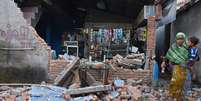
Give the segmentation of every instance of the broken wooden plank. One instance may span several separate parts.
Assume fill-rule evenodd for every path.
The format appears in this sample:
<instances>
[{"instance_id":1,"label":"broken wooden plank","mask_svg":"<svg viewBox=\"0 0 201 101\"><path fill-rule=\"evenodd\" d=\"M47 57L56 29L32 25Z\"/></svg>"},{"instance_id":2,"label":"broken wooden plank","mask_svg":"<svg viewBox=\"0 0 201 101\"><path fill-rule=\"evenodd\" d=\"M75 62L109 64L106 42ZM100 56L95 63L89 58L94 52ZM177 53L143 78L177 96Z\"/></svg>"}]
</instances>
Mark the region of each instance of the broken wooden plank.
<instances>
[{"instance_id":1,"label":"broken wooden plank","mask_svg":"<svg viewBox=\"0 0 201 101\"><path fill-rule=\"evenodd\" d=\"M87 94L90 93L100 92L112 90L112 86L110 85L101 85L97 86L92 86L83 88L73 89L69 89L65 91L66 94L73 95Z\"/></svg>"},{"instance_id":2,"label":"broken wooden plank","mask_svg":"<svg viewBox=\"0 0 201 101\"><path fill-rule=\"evenodd\" d=\"M67 79L66 78L64 82L64 80L58 85L65 87L69 87L72 83L73 85L73 80L75 75L73 74L75 73L73 73L69 75Z\"/></svg>"},{"instance_id":3,"label":"broken wooden plank","mask_svg":"<svg viewBox=\"0 0 201 101\"><path fill-rule=\"evenodd\" d=\"M95 85L95 86L99 85L94 77L88 72L86 72L86 80L89 85Z\"/></svg>"},{"instance_id":4,"label":"broken wooden plank","mask_svg":"<svg viewBox=\"0 0 201 101\"><path fill-rule=\"evenodd\" d=\"M97 81L96 80L92 75L91 73L87 72L87 70L85 69L80 69L79 73L81 81L84 83L87 83L87 85L94 86L102 85L102 83Z\"/></svg>"},{"instance_id":5,"label":"broken wooden plank","mask_svg":"<svg viewBox=\"0 0 201 101\"><path fill-rule=\"evenodd\" d=\"M79 65L78 67L79 62L79 58L77 58L71 63L67 65L69 65L68 68L64 69L56 78L54 82L54 85L57 85L62 86L65 81L68 80L68 77L71 77L69 76L75 74L72 72L76 70L77 68L78 70Z\"/></svg>"}]
</instances>

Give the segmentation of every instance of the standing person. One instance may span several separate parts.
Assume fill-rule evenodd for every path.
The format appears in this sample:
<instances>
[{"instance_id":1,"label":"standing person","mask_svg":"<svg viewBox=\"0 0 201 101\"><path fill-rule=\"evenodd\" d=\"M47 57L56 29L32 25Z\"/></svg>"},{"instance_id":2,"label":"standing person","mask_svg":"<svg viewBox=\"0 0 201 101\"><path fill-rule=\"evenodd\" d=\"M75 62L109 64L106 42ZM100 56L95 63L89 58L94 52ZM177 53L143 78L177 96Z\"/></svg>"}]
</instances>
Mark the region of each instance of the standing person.
<instances>
[{"instance_id":1,"label":"standing person","mask_svg":"<svg viewBox=\"0 0 201 101\"><path fill-rule=\"evenodd\" d=\"M161 65L163 71L167 64L168 63L170 63L173 68L172 77L169 87L169 93L171 97L176 98L177 101L182 101L183 94L183 90L186 78L187 65L188 59L188 47L185 41L186 39L186 35L184 33L180 32L176 34L176 42L172 44L172 45L169 49L165 56L163 61Z\"/></svg>"},{"instance_id":2,"label":"standing person","mask_svg":"<svg viewBox=\"0 0 201 101\"><path fill-rule=\"evenodd\" d=\"M196 61L199 61L198 50L197 46L195 46L199 43L199 39L195 37L191 37L188 39L189 53L189 59L188 63L187 67L188 65L187 74L187 80L186 80L184 89L185 91L185 95L188 96L191 94L191 83L193 79L194 81L196 77L194 65Z\"/></svg>"},{"instance_id":3,"label":"standing person","mask_svg":"<svg viewBox=\"0 0 201 101\"><path fill-rule=\"evenodd\" d=\"M189 51L189 59L188 66L190 70L190 71L192 74L192 79L195 80L196 78L194 65L196 61L199 61L199 58L197 44L199 43L199 39L196 37L190 37L188 41Z\"/></svg>"}]
</instances>

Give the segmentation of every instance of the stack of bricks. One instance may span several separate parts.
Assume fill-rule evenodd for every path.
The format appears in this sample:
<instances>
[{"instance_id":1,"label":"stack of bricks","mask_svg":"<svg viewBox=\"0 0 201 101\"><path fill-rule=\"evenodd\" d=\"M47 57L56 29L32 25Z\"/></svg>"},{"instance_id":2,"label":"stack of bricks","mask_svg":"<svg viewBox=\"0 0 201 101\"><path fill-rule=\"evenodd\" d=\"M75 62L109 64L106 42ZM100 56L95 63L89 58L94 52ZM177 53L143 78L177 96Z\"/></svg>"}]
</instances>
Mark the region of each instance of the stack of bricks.
<instances>
[{"instance_id":1,"label":"stack of bricks","mask_svg":"<svg viewBox=\"0 0 201 101\"><path fill-rule=\"evenodd\" d=\"M60 73L68 66L69 62L65 60L50 60L50 64L48 73L49 77L49 82L52 83L53 83L54 79L55 80L59 73Z\"/></svg>"}]
</instances>

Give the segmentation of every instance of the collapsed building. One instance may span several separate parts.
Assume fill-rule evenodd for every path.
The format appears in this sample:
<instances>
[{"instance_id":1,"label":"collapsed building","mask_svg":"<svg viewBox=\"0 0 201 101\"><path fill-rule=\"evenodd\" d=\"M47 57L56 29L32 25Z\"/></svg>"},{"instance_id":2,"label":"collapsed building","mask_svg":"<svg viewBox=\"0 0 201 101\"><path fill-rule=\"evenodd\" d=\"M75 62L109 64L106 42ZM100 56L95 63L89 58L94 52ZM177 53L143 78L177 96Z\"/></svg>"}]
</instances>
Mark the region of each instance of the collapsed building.
<instances>
[{"instance_id":1,"label":"collapsed building","mask_svg":"<svg viewBox=\"0 0 201 101\"><path fill-rule=\"evenodd\" d=\"M21 1L15 0L17 1L2 1L1 6L2 7L1 12L1 50L0 48L2 58L1 59L2 75L6 75L8 71L12 73L8 74L10 76L5 76L5 78L2 78L2 82L14 82L15 80L19 80L19 82L23 82L27 81L22 79L25 78L31 82L32 81L36 80L36 82L44 81L48 81L55 78L63 69L69 65L75 61L71 61L57 60L52 59L51 49L56 50L56 57L60 54L58 48L65 44L65 39L58 39L63 43L60 45L51 45L60 35L56 37L52 36L53 28L51 28L58 24L53 25L54 23L49 22L49 19L45 20L48 14L52 17L50 14L54 14L54 10L58 10L57 7L54 7L51 1L37 1L39 2L31 1ZM114 21L115 22L108 23L108 27L117 28L115 34L121 33L121 29L117 29L118 26L124 28L129 32L124 32L127 37L130 37L126 34L129 34L131 26L128 21L122 20L126 18L124 18L117 16ZM90 18L90 16L97 17L97 16L92 14L98 14L97 10L92 10L92 11L87 18L85 25L86 34L90 32L86 29L93 24L93 18ZM87 54L82 54L85 58L89 56L93 56L94 52L92 54L90 48L85 46ZM123 51L119 54L123 53L128 52L128 47L126 44L129 42L126 42L120 51ZM115 43L123 39L120 37L116 37ZM62 25L61 22L61 30L65 29L66 25ZM100 25L104 25L101 18L99 18L100 22ZM48 33L48 26L47 20L51 26ZM117 54L119 50L114 50L113 54ZM137 16L136 13L132 15L128 14L128 16ZM51 12L48 12L47 8L51 8ZM58 4L61 2L52 1ZM19 79L15 74L19 74ZM47 34L46 37L41 33ZM89 43L92 47L93 46L90 41ZM80 56L80 51L78 51L78 55ZM107 18L109 22L111 18ZM51 36L50 40L47 38ZM59 27L57 31L55 32L58 33ZM72 59L77 60L75 57ZM114 16L115 15L110 15L111 17ZM97 24L94 26L98 26L98 22ZM77 29L72 27L71 29ZM60 59L64 59L61 56ZM147 3L152 3L150 2L144 2ZM103 16L105 14L102 12ZM118 49L114 47L113 49ZM108 58L108 55L105 57ZM103 48L107 46L101 47ZM118 45L121 46L121 44Z\"/></svg>"},{"instance_id":2,"label":"collapsed building","mask_svg":"<svg viewBox=\"0 0 201 101\"><path fill-rule=\"evenodd\" d=\"M107 101L114 100L119 101L123 100L128 101L158 100L162 101L167 100L173 100L168 96L167 88L163 87L160 89L153 89L151 86L153 82L153 70L155 54L155 45L156 47L156 58L160 56L161 50L166 51L168 46L163 46L167 41L160 40L161 36L160 27L157 27L156 22L161 16L161 4L165 4L165 0L160 2L148 1L139 1L105 0L96 1L90 0L90 4L84 0L66 2L68 1L46 0L2 0L0 4L0 33L0 66L2 70L0 72L1 77L0 82L5 84L0 84L0 100L15 99L20 101L23 99L41 100L42 101L46 100L55 101L78 100ZM195 86L191 99L199 101L201 96L199 86ZM171 38L167 34L161 38ZM19 83L38 83L36 84L17 84ZM160 85L164 85L168 84L168 80ZM165 29L166 25L162 31L166 33ZM149 6L144 7L144 5L153 5ZM153 15L154 12L159 15ZM42 80L46 82L41 84ZM76 48L76 50L70 49L71 48Z\"/></svg>"}]
</instances>

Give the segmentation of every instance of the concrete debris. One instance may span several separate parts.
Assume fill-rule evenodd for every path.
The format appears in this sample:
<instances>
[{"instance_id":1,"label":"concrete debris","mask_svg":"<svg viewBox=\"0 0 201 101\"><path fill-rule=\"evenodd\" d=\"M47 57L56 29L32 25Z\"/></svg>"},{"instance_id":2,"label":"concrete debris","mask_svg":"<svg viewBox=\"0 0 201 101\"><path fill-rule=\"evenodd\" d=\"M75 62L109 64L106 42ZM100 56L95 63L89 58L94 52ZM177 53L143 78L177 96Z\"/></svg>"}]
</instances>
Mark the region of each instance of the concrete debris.
<instances>
[{"instance_id":1,"label":"concrete debris","mask_svg":"<svg viewBox=\"0 0 201 101\"><path fill-rule=\"evenodd\" d=\"M69 89L75 89L80 88L81 83L80 85L80 83L75 83L71 85L70 84Z\"/></svg>"},{"instance_id":2,"label":"concrete debris","mask_svg":"<svg viewBox=\"0 0 201 101\"><path fill-rule=\"evenodd\" d=\"M95 95L88 95L90 96L78 97L69 99L68 101L98 101L98 97Z\"/></svg>"},{"instance_id":3,"label":"concrete debris","mask_svg":"<svg viewBox=\"0 0 201 101\"><path fill-rule=\"evenodd\" d=\"M120 95L118 91L112 91L109 95L110 100L111 99L114 99L118 97Z\"/></svg>"},{"instance_id":4,"label":"concrete debris","mask_svg":"<svg viewBox=\"0 0 201 101\"><path fill-rule=\"evenodd\" d=\"M86 94L99 92L108 91L112 90L112 89L111 85L99 85L97 86L93 86L81 88L75 89L69 89L64 92L71 95L73 95Z\"/></svg>"},{"instance_id":5,"label":"concrete debris","mask_svg":"<svg viewBox=\"0 0 201 101\"><path fill-rule=\"evenodd\" d=\"M82 62L77 61L70 63L68 68L64 69L55 81L57 81L56 86L48 85L45 82L38 85L30 85L28 86L24 85L20 87L7 85L0 86L0 101L30 101L28 100L35 101L175 101L169 95L167 90L168 86L168 82L159 81L161 86L159 87L153 87L149 81L151 81L151 72L148 70L143 70L142 68L134 69L127 68L123 67L122 69L115 65L114 59L115 60L122 62L123 59L139 59L144 60L144 54L132 54L124 58L120 55L116 55L111 62L96 62L80 61ZM197 87L194 87L187 98L190 101L201 101L201 88ZM103 69L108 70L108 74L104 71L100 71ZM101 81L96 78L105 78ZM102 82L105 80L111 82ZM112 64L112 67L108 66ZM91 70L95 70L92 73ZM58 87L62 85L64 87ZM115 69L110 68L116 68ZM104 68L107 67L109 68Z\"/></svg>"},{"instance_id":6,"label":"concrete debris","mask_svg":"<svg viewBox=\"0 0 201 101\"><path fill-rule=\"evenodd\" d=\"M144 59L145 61L144 56L145 58L144 53L140 53L142 54L130 54L128 55L124 58L121 56L117 54L117 55L113 57L114 64L115 62L118 66L119 65L124 68L141 68L144 63Z\"/></svg>"},{"instance_id":7,"label":"concrete debris","mask_svg":"<svg viewBox=\"0 0 201 101\"><path fill-rule=\"evenodd\" d=\"M132 96L134 100L138 100L142 95L142 93L139 86L134 86L136 87L130 86L128 86L129 91L132 93Z\"/></svg>"},{"instance_id":8,"label":"concrete debris","mask_svg":"<svg viewBox=\"0 0 201 101\"><path fill-rule=\"evenodd\" d=\"M82 88L78 88L68 89L62 87L47 85L36 85L24 87L18 87L0 86L1 89L0 94L0 101L27 101L31 99L31 101L173 101L175 100L170 97L169 96L167 88L169 86L165 83L163 87L155 88L154 88L150 85L149 85L142 83L137 83L134 85L123 80L119 79L113 81L114 85L115 86L109 85L105 85L91 86ZM201 93L200 88L193 88L192 91L192 95L188 97L188 101L200 101L201 99ZM141 82L141 80L137 80L134 82ZM133 81L131 80L126 80L129 81ZM78 84L74 84L72 85L76 85Z\"/></svg>"},{"instance_id":9,"label":"concrete debris","mask_svg":"<svg viewBox=\"0 0 201 101\"><path fill-rule=\"evenodd\" d=\"M123 87L125 83L123 80L115 80L114 83L114 85L116 88Z\"/></svg>"},{"instance_id":10,"label":"concrete debris","mask_svg":"<svg viewBox=\"0 0 201 101\"><path fill-rule=\"evenodd\" d=\"M124 80L131 79L138 81L136 83L139 84L143 82L143 83L148 82L152 81L151 80L152 71L150 70L145 70L143 69L143 65L137 65L135 64L133 65L134 62L130 62L127 66L127 60L124 61L126 62L121 62L125 60L122 59L128 59L123 57L117 54L117 55L113 57L113 59L109 60L104 61L106 62L98 62L94 61L90 62L89 61L85 59L81 59L80 62L80 68L82 69L86 69L83 71L86 71L92 75L95 79L97 81L99 81L103 83L104 84L108 82L108 83L112 83L114 79L114 77L118 77ZM134 58L141 57L140 59L142 59L142 54L135 56L136 54L132 57ZM131 58L131 56L127 56L130 58ZM130 59L131 61L134 59ZM98 66L96 65L94 64L98 64ZM136 85L135 83L133 84ZM100 63L100 67L99 65ZM87 81L89 81L88 79Z\"/></svg>"},{"instance_id":11,"label":"concrete debris","mask_svg":"<svg viewBox=\"0 0 201 101\"><path fill-rule=\"evenodd\" d=\"M10 87L6 86L1 86L0 89L0 91L5 91L10 89Z\"/></svg>"},{"instance_id":12,"label":"concrete debris","mask_svg":"<svg viewBox=\"0 0 201 101\"><path fill-rule=\"evenodd\" d=\"M135 85L140 85L144 82L143 81L142 79L138 80L128 79L127 80L128 85L137 86Z\"/></svg>"},{"instance_id":13,"label":"concrete debris","mask_svg":"<svg viewBox=\"0 0 201 101\"><path fill-rule=\"evenodd\" d=\"M123 56L122 56L118 54L112 58L116 60L123 59Z\"/></svg>"},{"instance_id":14,"label":"concrete debris","mask_svg":"<svg viewBox=\"0 0 201 101\"><path fill-rule=\"evenodd\" d=\"M73 89L68 89L61 87L45 85L41 85L39 86L23 87L19 88L11 87L6 87L9 88L5 91L1 91L0 94L0 101L36 101L98 101L98 97L95 95L91 93L90 95L90 91L91 92L107 91L111 90L111 88L110 86L106 86L92 87L76 89L72 90ZM89 93L89 95L77 97L73 97L74 94L78 94L78 93L82 95L82 94ZM20 92L18 96L18 94L19 90Z\"/></svg>"},{"instance_id":15,"label":"concrete debris","mask_svg":"<svg viewBox=\"0 0 201 101\"><path fill-rule=\"evenodd\" d=\"M141 54L130 54L125 57L128 59L134 59L138 58L139 59L144 60L145 54L143 53L139 53Z\"/></svg>"},{"instance_id":16,"label":"concrete debris","mask_svg":"<svg viewBox=\"0 0 201 101\"><path fill-rule=\"evenodd\" d=\"M143 88L143 92L148 93L152 92L151 91L151 87L145 86Z\"/></svg>"},{"instance_id":17,"label":"concrete debris","mask_svg":"<svg viewBox=\"0 0 201 101\"><path fill-rule=\"evenodd\" d=\"M80 67L83 68L97 69L100 69L105 67L105 64L103 62L99 62L95 61L90 62L86 60L82 59L81 61L80 59Z\"/></svg>"}]
</instances>

